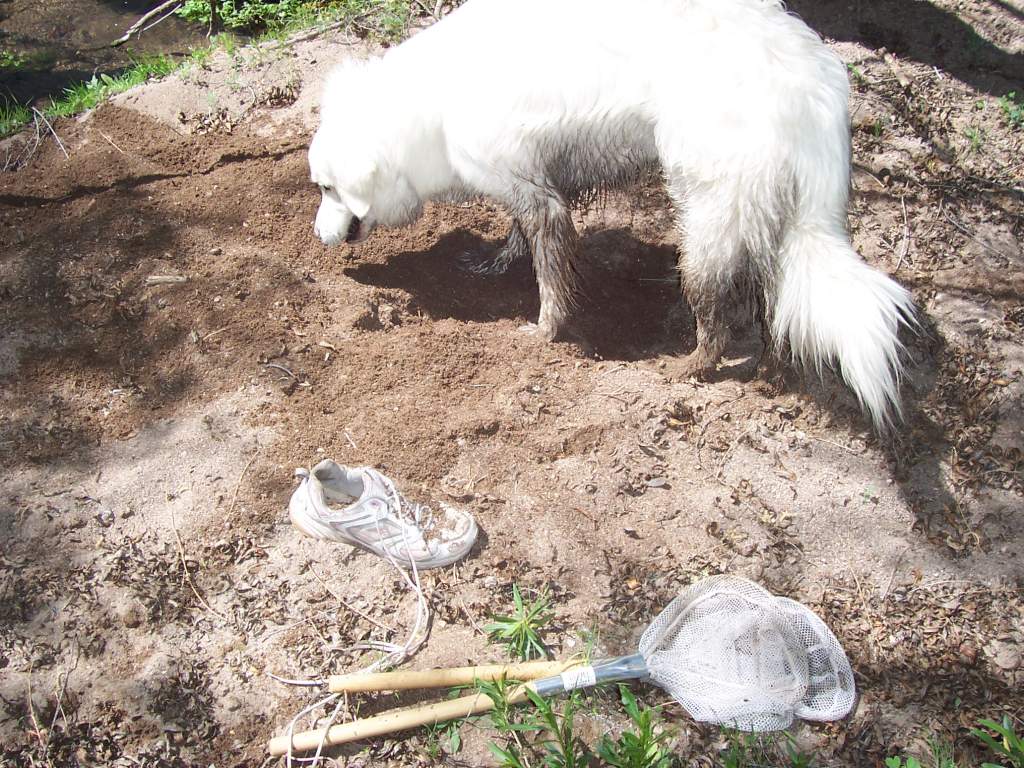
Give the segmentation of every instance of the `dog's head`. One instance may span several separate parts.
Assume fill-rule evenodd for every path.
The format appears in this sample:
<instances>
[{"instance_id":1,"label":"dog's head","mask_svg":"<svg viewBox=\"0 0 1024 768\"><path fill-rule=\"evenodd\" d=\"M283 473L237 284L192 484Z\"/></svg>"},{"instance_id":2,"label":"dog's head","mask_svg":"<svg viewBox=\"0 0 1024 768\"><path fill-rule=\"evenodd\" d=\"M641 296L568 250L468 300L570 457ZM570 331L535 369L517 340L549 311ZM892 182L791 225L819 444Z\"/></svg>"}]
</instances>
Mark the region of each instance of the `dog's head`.
<instances>
[{"instance_id":1,"label":"dog's head","mask_svg":"<svg viewBox=\"0 0 1024 768\"><path fill-rule=\"evenodd\" d=\"M421 211L422 202L403 169L401 140L394 137L395 118L385 104L380 106L380 87L374 80L378 67L377 61L347 65L335 72L327 84L321 107L321 123L312 141L308 155L311 179L320 189L322 196L314 227L316 235L328 246L344 242L354 243L365 239L376 225L402 226L416 219ZM359 104L359 111L345 109L349 104Z\"/></svg>"}]
</instances>

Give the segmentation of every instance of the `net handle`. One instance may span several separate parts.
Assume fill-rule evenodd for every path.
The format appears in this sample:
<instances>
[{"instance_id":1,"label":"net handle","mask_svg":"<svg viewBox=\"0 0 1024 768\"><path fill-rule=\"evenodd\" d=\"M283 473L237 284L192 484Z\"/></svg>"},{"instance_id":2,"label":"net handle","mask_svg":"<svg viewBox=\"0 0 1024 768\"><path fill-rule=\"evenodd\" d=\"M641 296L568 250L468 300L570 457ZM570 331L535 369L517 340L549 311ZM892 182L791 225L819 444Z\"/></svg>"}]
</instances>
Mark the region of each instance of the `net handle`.
<instances>
[{"instance_id":1,"label":"net handle","mask_svg":"<svg viewBox=\"0 0 1024 768\"><path fill-rule=\"evenodd\" d=\"M388 711L378 715L320 729L305 731L272 739L268 745L269 754L277 758L290 752L306 752L317 749L321 746L328 747L388 734L424 725L430 725L486 712L494 708L494 701L484 693L475 693L458 699ZM508 703L513 704L527 700L527 691L533 689L534 685L529 683L513 690L507 697Z\"/></svg>"},{"instance_id":2,"label":"net handle","mask_svg":"<svg viewBox=\"0 0 1024 768\"><path fill-rule=\"evenodd\" d=\"M358 673L330 676L328 680L329 691L333 693L355 693L379 691L392 691L451 687L463 685L471 685L476 681L492 681L502 679L528 681L555 675L582 664L581 659L562 661L540 661L515 664L498 664L445 668L374 673Z\"/></svg>"}]
</instances>

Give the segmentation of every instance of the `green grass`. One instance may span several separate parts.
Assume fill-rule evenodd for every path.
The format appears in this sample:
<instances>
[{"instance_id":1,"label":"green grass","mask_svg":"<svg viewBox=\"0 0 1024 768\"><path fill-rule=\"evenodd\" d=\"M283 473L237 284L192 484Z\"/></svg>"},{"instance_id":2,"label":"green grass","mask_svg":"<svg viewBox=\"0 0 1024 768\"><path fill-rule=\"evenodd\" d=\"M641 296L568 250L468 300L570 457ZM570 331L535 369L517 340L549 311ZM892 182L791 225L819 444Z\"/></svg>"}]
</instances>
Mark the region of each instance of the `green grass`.
<instances>
[{"instance_id":1,"label":"green grass","mask_svg":"<svg viewBox=\"0 0 1024 768\"><path fill-rule=\"evenodd\" d=\"M150 56L138 60L120 74L116 75L103 74L95 75L88 81L77 83L65 89L64 94L59 98L54 100L45 111L46 117L67 117L93 108L113 95L125 91L150 79L164 77L177 69L178 65L173 59L167 56Z\"/></svg>"},{"instance_id":2,"label":"green grass","mask_svg":"<svg viewBox=\"0 0 1024 768\"><path fill-rule=\"evenodd\" d=\"M5 137L16 132L32 119L32 114L29 108L4 98L3 102L0 105L0 137Z\"/></svg>"},{"instance_id":3,"label":"green grass","mask_svg":"<svg viewBox=\"0 0 1024 768\"><path fill-rule=\"evenodd\" d=\"M95 75L88 81L76 83L66 88L60 96L52 100L41 112L47 119L72 116L93 108L115 94L125 91L150 79L164 77L179 66L170 56L148 56L137 60L129 67L118 75L101 74ZM0 137L11 135L19 130L32 119L33 113L28 107L9 101L0 106Z\"/></svg>"},{"instance_id":4,"label":"green grass","mask_svg":"<svg viewBox=\"0 0 1024 768\"><path fill-rule=\"evenodd\" d=\"M512 588L513 612L509 615L493 615L491 621L484 629L492 639L505 644L510 655L524 662L532 658L543 658L547 656L547 649L543 641L543 632L554 616L550 608L550 600L546 591L542 591L533 602L524 600L518 586L514 584Z\"/></svg>"},{"instance_id":5,"label":"green grass","mask_svg":"<svg viewBox=\"0 0 1024 768\"><path fill-rule=\"evenodd\" d=\"M592 750L580 735L575 723L585 701L584 694L576 690L560 700L559 706L531 691L527 692L531 706L518 708L508 705L508 695L514 683L504 681L486 682L480 681L477 688L492 699L494 706L489 715L492 726L500 738L488 745L500 768L581 768L599 765L615 768L681 768L681 762L668 746L669 735L662 726L660 711L639 704L631 691L625 686L620 686L620 701L631 723L615 740L606 734Z\"/></svg>"}]
</instances>

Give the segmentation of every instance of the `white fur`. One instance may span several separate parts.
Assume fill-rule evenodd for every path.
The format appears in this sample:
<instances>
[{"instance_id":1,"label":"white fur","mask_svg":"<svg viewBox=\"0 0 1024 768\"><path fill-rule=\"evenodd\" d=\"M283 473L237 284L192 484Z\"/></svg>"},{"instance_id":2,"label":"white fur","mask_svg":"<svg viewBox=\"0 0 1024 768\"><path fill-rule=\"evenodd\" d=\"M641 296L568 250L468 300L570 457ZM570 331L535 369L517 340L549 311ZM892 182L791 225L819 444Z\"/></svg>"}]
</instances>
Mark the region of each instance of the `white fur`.
<instances>
[{"instance_id":1,"label":"white fur","mask_svg":"<svg viewBox=\"0 0 1024 768\"><path fill-rule=\"evenodd\" d=\"M914 310L908 293L885 276L867 267L851 248L845 224L849 177L848 85L844 66L806 25L769 0L537 0L471 0L453 14L376 60L343 65L330 79L322 104L322 122L310 150L311 179L327 188L316 221L316 233L328 244L342 240L354 214L362 219L361 238L377 224L400 226L415 220L427 199L481 195L497 198L515 212L540 210L550 200L557 211L563 187L615 185L643 166L661 166L676 207L684 239L683 278L691 295L717 297L738 278L749 275L763 286L778 349L788 344L795 359L815 366L835 363L879 428L899 409L900 347L896 332ZM543 320L558 316L539 268Z\"/></svg>"}]
</instances>

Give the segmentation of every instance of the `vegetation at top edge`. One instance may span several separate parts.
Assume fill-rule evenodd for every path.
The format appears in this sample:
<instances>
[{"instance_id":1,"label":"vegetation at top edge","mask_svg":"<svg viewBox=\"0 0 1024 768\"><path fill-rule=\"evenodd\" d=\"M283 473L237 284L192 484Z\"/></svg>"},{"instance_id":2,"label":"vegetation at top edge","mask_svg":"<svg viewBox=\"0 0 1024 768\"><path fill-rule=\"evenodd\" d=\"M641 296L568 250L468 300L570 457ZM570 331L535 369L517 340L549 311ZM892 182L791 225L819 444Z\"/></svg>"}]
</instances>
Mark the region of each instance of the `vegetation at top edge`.
<instances>
[{"instance_id":1,"label":"vegetation at top edge","mask_svg":"<svg viewBox=\"0 0 1024 768\"><path fill-rule=\"evenodd\" d=\"M217 12L216 24L211 24L211 0L186 0L179 13L190 21L232 30L260 31L264 37L279 39L297 31L339 21L349 21L356 30L372 38L393 42L405 36L414 17L427 15L424 7L410 0L222 0L212 0ZM92 108L111 96L153 78L164 77L182 64L169 56L148 56L135 60L133 64L118 74L97 73L88 80L70 85L46 107L39 113L48 118L70 116ZM29 107L0 96L0 139L17 132L32 120L33 112ZM213 50L220 48L232 53L237 43L229 34L213 35L209 47L195 49L184 61L202 66L209 58ZM16 71L26 66L32 58L3 48L0 52L0 71ZM461 4L462 0L446 0L442 7L447 10Z\"/></svg>"},{"instance_id":2,"label":"vegetation at top edge","mask_svg":"<svg viewBox=\"0 0 1024 768\"><path fill-rule=\"evenodd\" d=\"M350 20L359 32L393 42L405 35L412 19L426 14L425 7L411 0L214 0L186 0L178 12L183 18L210 27L219 26L229 30L263 31L272 36L279 36L298 29L315 26L319 23ZM447 0L443 7L448 8L458 5L460 1Z\"/></svg>"}]
</instances>

